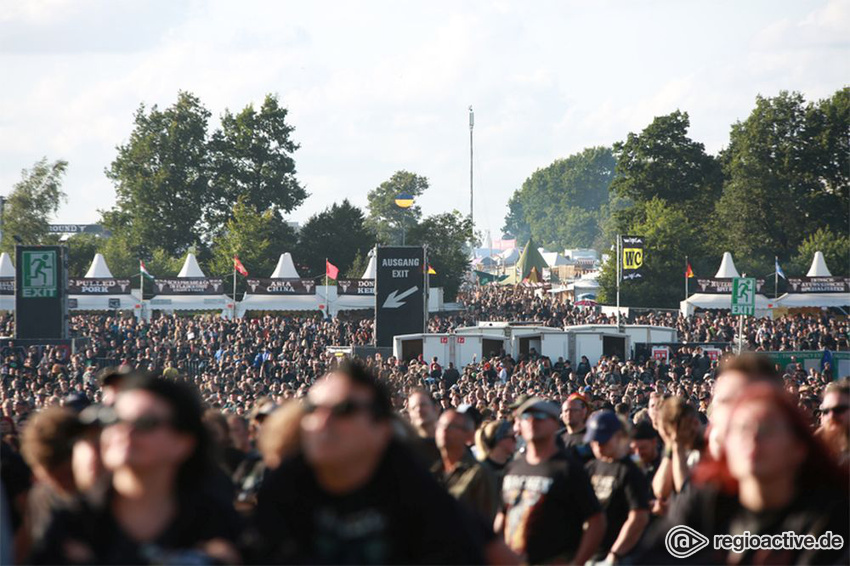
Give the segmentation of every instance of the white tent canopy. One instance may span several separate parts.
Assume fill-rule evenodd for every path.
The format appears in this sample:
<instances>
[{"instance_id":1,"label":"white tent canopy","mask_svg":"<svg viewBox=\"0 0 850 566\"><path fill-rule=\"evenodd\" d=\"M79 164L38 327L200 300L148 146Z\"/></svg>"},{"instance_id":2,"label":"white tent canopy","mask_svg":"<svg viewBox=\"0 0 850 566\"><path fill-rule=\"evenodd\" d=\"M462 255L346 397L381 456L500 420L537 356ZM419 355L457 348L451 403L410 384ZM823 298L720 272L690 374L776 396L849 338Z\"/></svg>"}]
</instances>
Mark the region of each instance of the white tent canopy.
<instances>
[{"instance_id":1,"label":"white tent canopy","mask_svg":"<svg viewBox=\"0 0 850 566\"><path fill-rule=\"evenodd\" d=\"M731 293L722 294L702 293L695 293L680 303L680 311L685 317L693 314L697 308L709 310L731 309ZM724 252L719 269L714 278L736 278L740 276L730 252ZM776 300L771 300L761 294L756 294L755 299L755 316L759 317L766 316L772 316L772 308L778 305Z\"/></svg>"},{"instance_id":2,"label":"white tent canopy","mask_svg":"<svg viewBox=\"0 0 850 566\"><path fill-rule=\"evenodd\" d=\"M291 253L287 252L281 255L274 271L271 275L272 279L294 279L301 278L297 271L294 264Z\"/></svg>"},{"instance_id":3,"label":"white tent canopy","mask_svg":"<svg viewBox=\"0 0 850 566\"><path fill-rule=\"evenodd\" d=\"M720 266L714 278L738 278L740 275L734 263L732 256L730 252L724 252Z\"/></svg>"},{"instance_id":4,"label":"white tent canopy","mask_svg":"<svg viewBox=\"0 0 850 566\"><path fill-rule=\"evenodd\" d=\"M563 256L557 252L540 252L549 267L551 268L561 266L570 265L570 261L569 261Z\"/></svg>"},{"instance_id":5,"label":"white tent canopy","mask_svg":"<svg viewBox=\"0 0 850 566\"><path fill-rule=\"evenodd\" d=\"M15 268L13 264L9 254L7 252L3 252L0 256L0 278L15 278Z\"/></svg>"},{"instance_id":6,"label":"white tent canopy","mask_svg":"<svg viewBox=\"0 0 850 566\"><path fill-rule=\"evenodd\" d=\"M376 256L374 249L369 251L369 261L366 269L363 274L361 278L374 280L376 276L377 269Z\"/></svg>"},{"instance_id":7,"label":"white tent canopy","mask_svg":"<svg viewBox=\"0 0 850 566\"><path fill-rule=\"evenodd\" d=\"M178 275L178 278L204 278L206 276L201 269L194 254L190 252L188 253L184 263Z\"/></svg>"},{"instance_id":8,"label":"white tent canopy","mask_svg":"<svg viewBox=\"0 0 850 566\"><path fill-rule=\"evenodd\" d=\"M90 267L83 278L114 278L106 262L104 256L100 253L96 253L90 266Z\"/></svg>"},{"instance_id":9,"label":"white tent canopy","mask_svg":"<svg viewBox=\"0 0 850 566\"><path fill-rule=\"evenodd\" d=\"M830 277L831 273L827 267L823 253L820 251L816 251L809 270L806 277Z\"/></svg>"},{"instance_id":10,"label":"white tent canopy","mask_svg":"<svg viewBox=\"0 0 850 566\"><path fill-rule=\"evenodd\" d=\"M515 247L507 250L497 255L502 258L504 265L512 265L516 264L519 259L520 255L520 250Z\"/></svg>"}]
</instances>

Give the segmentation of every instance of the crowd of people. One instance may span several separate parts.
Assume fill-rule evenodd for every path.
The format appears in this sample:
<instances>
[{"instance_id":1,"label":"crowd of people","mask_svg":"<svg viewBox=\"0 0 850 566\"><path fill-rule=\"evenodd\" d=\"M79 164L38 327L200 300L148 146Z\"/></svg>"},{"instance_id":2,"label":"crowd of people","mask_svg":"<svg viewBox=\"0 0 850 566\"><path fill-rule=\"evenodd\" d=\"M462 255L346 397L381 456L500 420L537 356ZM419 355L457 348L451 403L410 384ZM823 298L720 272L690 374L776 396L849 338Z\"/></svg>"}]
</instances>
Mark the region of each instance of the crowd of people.
<instances>
[{"instance_id":1,"label":"crowd of people","mask_svg":"<svg viewBox=\"0 0 850 566\"><path fill-rule=\"evenodd\" d=\"M630 323L675 326L682 344L669 361L646 359L552 360L535 352L515 358L502 351L459 367L433 359L402 360L377 354L358 359L336 355L327 346L369 345L373 324L369 317L268 316L231 321L216 317L161 316L149 322L106 315L78 315L70 321L76 336L87 338L84 348L73 354L60 347L0 347L4 536L3 563L367 563L665 563L674 561L664 537L673 525L687 525L704 534L842 534L841 548L758 549L737 552L707 547L694 559L703 563L847 563L850 526L847 474L850 464L850 384L827 363L807 371L796 361L781 368L755 353L713 361L695 342L733 342L737 325L731 316L708 314L685 318L669 312L634 314ZM614 322L600 313L576 308L530 289L480 288L462 294L463 312L431 317L429 328L445 332L482 320L536 321L551 326ZM847 318L824 314L750 320L744 328L749 350L848 349Z\"/></svg>"}]
</instances>

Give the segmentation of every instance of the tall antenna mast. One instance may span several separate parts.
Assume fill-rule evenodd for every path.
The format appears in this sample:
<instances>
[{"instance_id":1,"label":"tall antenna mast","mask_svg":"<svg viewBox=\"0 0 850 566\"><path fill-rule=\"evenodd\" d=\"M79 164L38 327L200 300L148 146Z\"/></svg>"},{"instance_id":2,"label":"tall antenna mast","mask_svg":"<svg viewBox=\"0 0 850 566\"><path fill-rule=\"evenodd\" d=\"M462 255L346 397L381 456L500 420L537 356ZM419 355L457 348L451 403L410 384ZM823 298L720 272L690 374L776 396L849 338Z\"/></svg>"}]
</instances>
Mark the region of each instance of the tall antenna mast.
<instances>
[{"instance_id":1,"label":"tall antenna mast","mask_svg":"<svg viewBox=\"0 0 850 566\"><path fill-rule=\"evenodd\" d=\"M469 107L470 148L470 209L471 235L470 244L473 250L475 246L474 241L474 219L473 196L473 140L474 118L474 114L472 104Z\"/></svg>"}]
</instances>

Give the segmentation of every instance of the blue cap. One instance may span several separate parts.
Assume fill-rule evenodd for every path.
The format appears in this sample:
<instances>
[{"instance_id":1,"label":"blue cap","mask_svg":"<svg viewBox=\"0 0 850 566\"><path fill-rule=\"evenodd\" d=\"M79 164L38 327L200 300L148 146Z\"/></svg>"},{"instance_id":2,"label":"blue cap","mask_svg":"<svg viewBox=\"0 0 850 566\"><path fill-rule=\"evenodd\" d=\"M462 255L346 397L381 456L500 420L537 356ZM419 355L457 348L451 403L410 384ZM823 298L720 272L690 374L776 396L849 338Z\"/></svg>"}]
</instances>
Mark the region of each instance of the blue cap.
<instances>
[{"instance_id":1,"label":"blue cap","mask_svg":"<svg viewBox=\"0 0 850 566\"><path fill-rule=\"evenodd\" d=\"M622 423L615 413L609 410L601 410L593 413L588 420L587 425L587 430L583 439L585 443L595 441L604 444L617 432L623 429Z\"/></svg>"}]
</instances>

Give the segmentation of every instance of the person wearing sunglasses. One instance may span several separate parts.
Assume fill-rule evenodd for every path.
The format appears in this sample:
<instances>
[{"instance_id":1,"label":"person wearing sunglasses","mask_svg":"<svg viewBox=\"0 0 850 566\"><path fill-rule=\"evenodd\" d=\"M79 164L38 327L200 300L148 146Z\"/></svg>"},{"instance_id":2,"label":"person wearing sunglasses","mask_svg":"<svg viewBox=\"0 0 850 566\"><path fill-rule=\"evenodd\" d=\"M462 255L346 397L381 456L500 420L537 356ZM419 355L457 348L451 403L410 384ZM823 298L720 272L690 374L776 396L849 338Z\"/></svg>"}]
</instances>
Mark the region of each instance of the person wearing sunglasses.
<instances>
[{"instance_id":1,"label":"person wearing sunglasses","mask_svg":"<svg viewBox=\"0 0 850 566\"><path fill-rule=\"evenodd\" d=\"M36 543L31 562L39 564L78 563L118 564L208 563L214 560L231 563L241 560L236 548L241 526L230 498L211 482L216 476L208 437L202 421L202 405L195 389L184 382L171 381L157 376L138 376L123 384L113 407L102 409L100 420L104 427L101 437L102 463L111 476L102 488L93 490L74 505L55 514L44 537Z\"/></svg>"},{"instance_id":2,"label":"person wearing sunglasses","mask_svg":"<svg viewBox=\"0 0 850 566\"><path fill-rule=\"evenodd\" d=\"M820 409L820 426L815 435L827 444L840 465L846 468L850 468L850 381L844 379L843 381L830 383L825 390Z\"/></svg>"},{"instance_id":3,"label":"person wearing sunglasses","mask_svg":"<svg viewBox=\"0 0 850 566\"><path fill-rule=\"evenodd\" d=\"M255 560L260 563L387 564L481 563L483 559L483 534L471 515L438 484L407 447L393 438L392 403L388 389L360 362L347 360L312 386L303 404L303 415L299 423L301 452L284 460L277 468L269 472L259 493L254 525L257 543Z\"/></svg>"},{"instance_id":4,"label":"person wearing sunglasses","mask_svg":"<svg viewBox=\"0 0 850 566\"><path fill-rule=\"evenodd\" d=\"M605 532L605 520L587 474L581 463L559 447L556 440L560 425L560 410L556 403L532 396L516 409L520 433L526 443L526 451L508 465L502 485L502 508L495 521L495 530L502 533L508 546L527 563L536 564L554 562L583 564L595 554Z\"/></svg>"}]
</instances>

